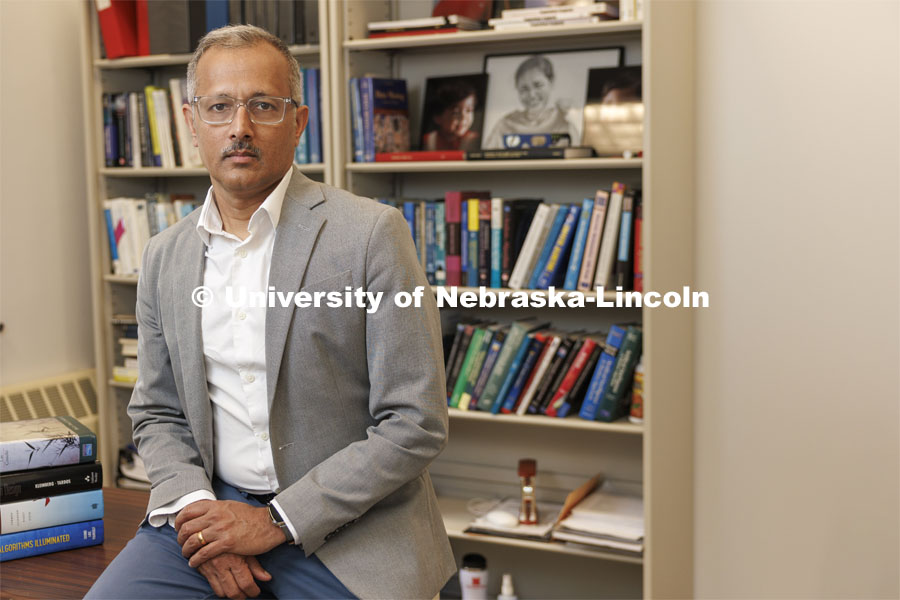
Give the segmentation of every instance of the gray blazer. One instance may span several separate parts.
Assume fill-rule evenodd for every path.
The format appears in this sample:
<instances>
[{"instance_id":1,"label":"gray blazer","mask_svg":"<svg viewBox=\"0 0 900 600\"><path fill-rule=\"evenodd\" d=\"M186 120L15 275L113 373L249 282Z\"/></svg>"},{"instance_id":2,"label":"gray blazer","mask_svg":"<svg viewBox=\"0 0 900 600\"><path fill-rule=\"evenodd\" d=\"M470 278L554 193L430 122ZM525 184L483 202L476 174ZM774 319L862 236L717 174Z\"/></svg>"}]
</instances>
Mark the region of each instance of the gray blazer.
<instances>
[{"instance_id":1,"label":"gray blazer","mask_svg":"<svg viewBox=\"0 0 900 600\"><path fill-rule=\"evenodd\" d=\"M342 291L347 286L385 293L378 311L368 315L364 308L268 308L266 315L266 355L271 446L281 489L276 497L297 531L306 555L315 553L346 587L362 598L432 598L456 569L427 468L446 444L448 424L439 315L403 217L398 210L310 180L295 169L283 203L270 269L269 284L279 291ZM134 426L134 438L152 484L148 513L196 489L210 490L214 474L212 413L207 388L202 344L201 311L191 302L191 290L202 284L205 247L196 232L199 210L152 238L144 253L137 297L140 373L128 410ZM410 291L426 285L422 308L399 308L392 302L396 291Z\"/></svg>"}]
</instances>

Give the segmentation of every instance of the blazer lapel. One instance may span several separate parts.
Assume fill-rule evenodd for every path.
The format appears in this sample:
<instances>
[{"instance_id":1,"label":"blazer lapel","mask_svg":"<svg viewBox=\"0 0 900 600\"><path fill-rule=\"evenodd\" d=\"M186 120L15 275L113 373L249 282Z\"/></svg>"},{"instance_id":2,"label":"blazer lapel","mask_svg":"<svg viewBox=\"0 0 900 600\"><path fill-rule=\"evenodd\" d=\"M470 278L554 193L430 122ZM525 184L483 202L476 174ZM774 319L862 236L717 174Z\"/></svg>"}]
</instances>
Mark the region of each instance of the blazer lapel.
<instances>
[{"instance_id":1,"label":"blazer lapel","mask_svg":"<svg viewBox=\"0 0 900 600\"><path fill-rule=\"evenodd\" d=\"M323 214L312 209L325 200L318 185L304 176L295 167L290 185L285 195L276 235L270 267L268 285L278 293L296 292L300 289L318 234L325 221ZM270 409L280 371L286 340L294 312L293 302L283 308L276 299L275 306L267 308L266 317L265 346L266 351L268 404Z\"/></svg>"},{"instance_id":2,"label":"blazer lapel","mask_svg":"<svg viewBox=\"0 0 900 600\"><path fill-rule=\"evenodd\" d=\"M178 343L186 410L202 455L208 460L212 458L212 420L203 352L201 309L192 302L192 291L203 283L205 256L205 246L192 227L180 236L175 255L182 259L177 263L173 279L173 294L176 328L176 336ZM208 431L196 431L202 424L209 424Z\"/></svg>"}]
</instances>

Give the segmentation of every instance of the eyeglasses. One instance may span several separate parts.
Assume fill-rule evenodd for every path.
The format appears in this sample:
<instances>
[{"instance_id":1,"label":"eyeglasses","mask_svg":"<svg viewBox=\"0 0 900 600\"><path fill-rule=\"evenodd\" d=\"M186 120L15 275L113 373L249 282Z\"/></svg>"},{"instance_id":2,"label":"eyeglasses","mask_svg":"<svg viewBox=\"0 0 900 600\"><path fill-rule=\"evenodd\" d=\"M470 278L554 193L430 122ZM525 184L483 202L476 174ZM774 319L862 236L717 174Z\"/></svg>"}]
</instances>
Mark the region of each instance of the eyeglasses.
<instances>
[{"instance_id":1,"label":"eyeglasses","mask_svg":"<svg viewBox=\"0 0 900 600\"><path fill-rule=\"evenodd\" d=\"M259 96L243 101L224 95L219 96L194 96L193 103L198 107L199 116L205 123L214 125L229 124L233 121L239 107L244 106L247 110L252 122L258 124L277 124L283 121L287 105L292 104L299 106L292 98L288 98L269 96Z\"/></svg>"}]
</instances>

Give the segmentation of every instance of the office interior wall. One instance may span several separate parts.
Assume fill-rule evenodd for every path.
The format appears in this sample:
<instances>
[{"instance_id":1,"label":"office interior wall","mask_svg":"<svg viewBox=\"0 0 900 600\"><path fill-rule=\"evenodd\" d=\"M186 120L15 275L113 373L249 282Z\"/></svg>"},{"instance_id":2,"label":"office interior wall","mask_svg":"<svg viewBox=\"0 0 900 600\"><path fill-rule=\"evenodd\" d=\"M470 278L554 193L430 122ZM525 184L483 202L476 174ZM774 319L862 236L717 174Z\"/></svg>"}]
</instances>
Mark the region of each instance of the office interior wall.
<instances>
[{"instance_id":1,"label":"office interior wall","mask_svg":"<svg viewBox=\"0 0 900 600\"><path fill-rule=\"evenodd\" d=\"M0 337L0 385L10 385L94 366L84 161L85 129L82 120L82 95L80 39L83 29L83 3L74 1L51 1L1 0L0 5L0 203L0 319L5 325Z\"/></svg>"},{"instance_id":2,"label":"office interior wall","mask_svg":"<svg viewBox=\"0 0 900 600\"><path fill-rule=\"evenodd\" d=\"M900 538L898 435L900 387L898 263L900 99L898 92L900 15L897 1L840 2L791 0L779 2L699 1L696 14L696 285L710 292L712 307L695 318L695 594L702 598L897 597Z\"/></svg>"}]
</instances>

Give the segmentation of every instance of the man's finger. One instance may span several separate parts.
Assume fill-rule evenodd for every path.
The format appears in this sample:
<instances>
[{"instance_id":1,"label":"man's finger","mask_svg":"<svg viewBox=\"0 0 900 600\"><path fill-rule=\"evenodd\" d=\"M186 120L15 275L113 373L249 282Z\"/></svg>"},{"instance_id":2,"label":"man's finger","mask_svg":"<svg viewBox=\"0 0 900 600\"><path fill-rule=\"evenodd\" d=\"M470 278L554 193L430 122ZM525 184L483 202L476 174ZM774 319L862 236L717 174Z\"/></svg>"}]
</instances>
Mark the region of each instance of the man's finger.
<instances>
[{"instance_id":1,"label":"man's finger","mask_svg":"<svg viewBox=\"0 0 900 600\"><path fill-rule=\"evenodd\" d=\"M189 561L189 565L193 568L196 568L207 561L231 550L221 541L215 541L203 546L192 555Z\"/></svg>"},{"instance_id":2,"label":"man's finger","mask_svg":"<svg viewBox=\"0 0 900 600\"><path fill-rule=\"evenodd\" d=\"M261 565L255 556L247 556L246 559L249 569L255 579L263 581L270 581L272 578L271 574L266 571Z\"/></svg>"},{"instance_id":3,"label":"man's finger","mask_svg":"<svg viewBox=\"0 0 900 600\"><path fill-rule=\"evenodd\" d=\"M184 523L177 533L177 542L183 547L189 540L192 536L197 538L197 532L204 531L204 540L208 543L212 541L209 537L209 531L205 531L210 526L211 522L206 516L196 518ZM198 544L203 545L198 538L197 540Z\"/></svg>"},{"instance_id":4,"label":"man's finger","mask_svg":"<svg viewBox=\"0 0 900 600\"><path fill-rule=\"evenodd\" d=\"M246 564L239 564L241 565L231 567L230 571L241 590L247 597L255 597L260 594L260 590L254 580L249 569Z\"/></svg>"},{"instance_id":5,"label":"man's finger","mask_svg":"<svg viewBox=\"0 0 900 600\"><path fill-rule=\"evenodd\" d=\"M219 577L226 597L227 597L233 600L244 600L246 597L235 580L233 575L228 569L223 572L219 572Z\"/></svg>"},{"instance_id":6,"label":"man's finger","mask_svg":"<svg viewBox=\"0 0 900 600\"><path fill-rule=\"evenodd\" d=\"M216 596L220 598L224 596L224 591L219 581L217 572L210 566L203 564L198 570L207 580Z\"/></svg>"},{"instance_id":7,"label":"man's finger","mask_svg":"<svg viewBox=\"0 0 900 600\"><path fill-rule=\"evenodd\" d=\"M210 500L200 500L190 504L181 510L176 517L174 525L175 531L179 530L184 523L205 514L214 506L214 502Z\"/></svg>"}]
</instances>

